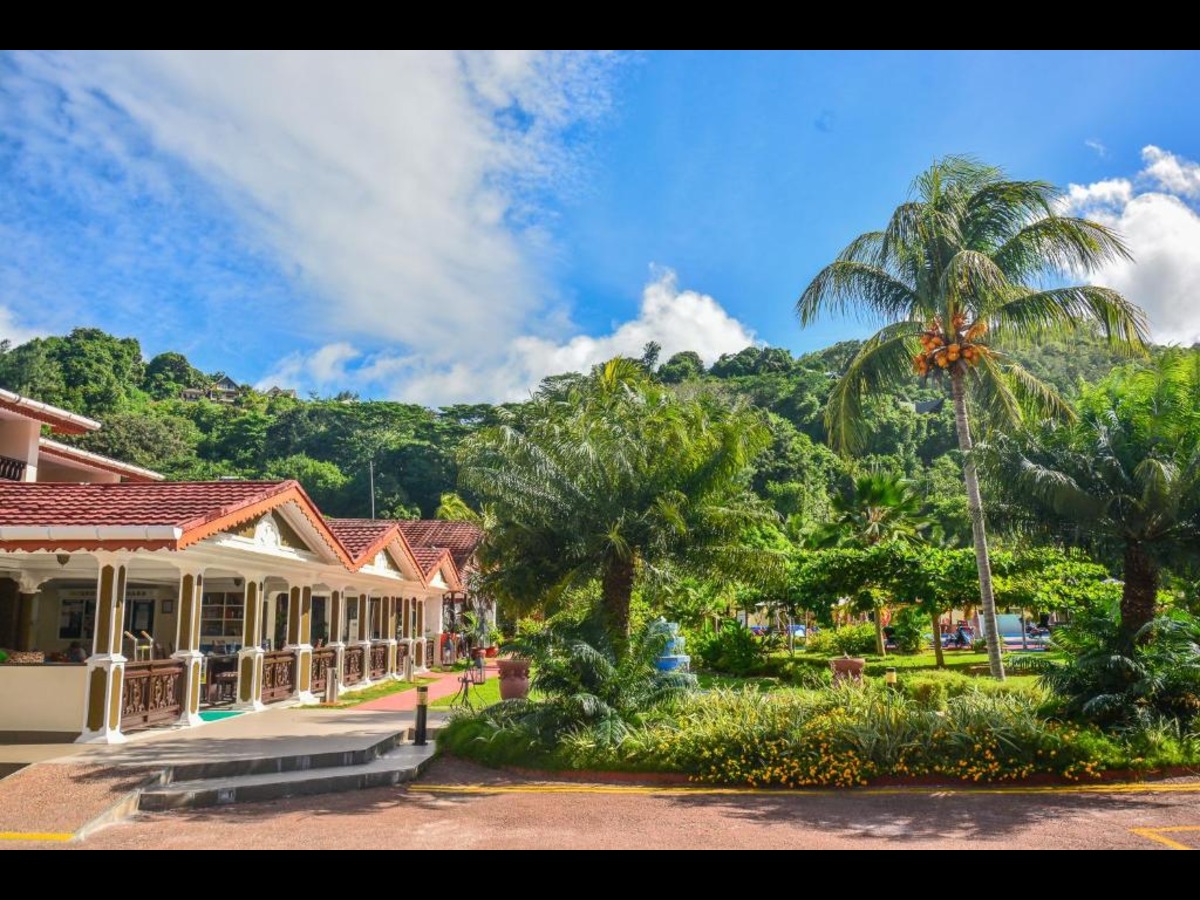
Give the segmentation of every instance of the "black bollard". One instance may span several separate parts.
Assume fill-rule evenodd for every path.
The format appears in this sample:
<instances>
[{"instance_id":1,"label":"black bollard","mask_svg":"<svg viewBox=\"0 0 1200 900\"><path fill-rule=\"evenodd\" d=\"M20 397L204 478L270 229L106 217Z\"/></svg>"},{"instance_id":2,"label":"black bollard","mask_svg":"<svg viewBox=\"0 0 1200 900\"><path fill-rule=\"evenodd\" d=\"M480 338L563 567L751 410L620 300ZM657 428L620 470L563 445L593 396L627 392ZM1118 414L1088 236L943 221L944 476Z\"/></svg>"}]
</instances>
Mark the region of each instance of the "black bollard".
<instances>
[{"instance_id":1,"label":"black bollard","mask_svg":"<svg viewBox=\"0 0 1200 900\"><path fill-rule=\"evenodd\" d=\"M427 742L428 689L428 685L419 685L417 689L417 700L415 734L414 745L419 746L425 746Z\"/></svg>"}]
</instances>

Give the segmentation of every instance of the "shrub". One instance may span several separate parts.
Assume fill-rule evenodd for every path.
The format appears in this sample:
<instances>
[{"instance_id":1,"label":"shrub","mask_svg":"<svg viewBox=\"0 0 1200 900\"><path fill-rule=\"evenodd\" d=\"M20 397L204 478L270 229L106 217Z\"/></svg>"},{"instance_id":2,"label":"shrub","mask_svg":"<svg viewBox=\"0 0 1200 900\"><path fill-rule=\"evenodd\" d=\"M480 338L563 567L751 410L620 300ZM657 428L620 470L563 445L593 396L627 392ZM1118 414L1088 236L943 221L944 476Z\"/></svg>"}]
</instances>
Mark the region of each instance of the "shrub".
<instances>
[{"instance_id":1,"label":"shrub","mask_svg":"<svg viewBox=\"0 0 1200 900\"><path fill-rule=\"evenodd\" d=\"M698 635L692 637L687 644L689 650L703 668L717 673L741 676L751 674L759 668L763 654L759 641L750 630L734 619L724 623L719 631L708 626Z\"/></svg>"},{"instance_id":2,"label":"shrub","mask_svg":"<svg viewBox=\"0 0 1200 900\"><path fill-rule=\"evenodd\" d=\"M1013 658L1012 670L1037 672L1043 685L1062 700L1064 713L1111 728L1149 728L1163 718L1191 727L1200 720L1200 620L1181 611L1151 621L1139 632L1137 644L1130 650L1121 631L1115 603L1110 607L1079 612L1070 623L1054 632L1054 643L1067 653L1064 660L1023 655Z\"/></svg>"},{"instance_id":3,"label":"shrub","mask_svg":"<svg viewBox=\"0 0 1200 900\"><path fill-rule=\"evenodd\" d=\"M876 637L874 625L870 623L855 624L829 630L822 630L808 639L806 647L808 652L831 655L847 655L856 656L872 653L876 650Z\"/></svg>"},{"instance_id":4,"label":"shrub","mask_svg":"<svg viewBox=\"0 0 1200 900\"><path fill-rule=\"evenodd\" d=\"M925 646L925 633L930 626L929 617L925 615L918 609L914 607L904 607L892 618L893 637L898 651L902 653L917 653Z\"/></svg>"}]
</instances>

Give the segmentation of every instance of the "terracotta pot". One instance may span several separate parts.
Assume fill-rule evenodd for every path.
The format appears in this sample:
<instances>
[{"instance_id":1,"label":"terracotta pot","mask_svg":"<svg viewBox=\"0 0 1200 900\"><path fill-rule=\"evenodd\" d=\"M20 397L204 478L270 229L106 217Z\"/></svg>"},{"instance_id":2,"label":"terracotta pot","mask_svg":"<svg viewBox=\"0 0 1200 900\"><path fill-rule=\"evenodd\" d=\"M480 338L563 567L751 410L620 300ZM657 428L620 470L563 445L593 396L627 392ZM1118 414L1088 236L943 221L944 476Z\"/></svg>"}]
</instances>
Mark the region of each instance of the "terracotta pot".
<instances>
[{"instance_id":1,"label":"terracotta pot","mask_svg":"<svg viewBox=\"0 0 1200 900\"><path fill-rule=\"evenodd\" d=\"M500 659L497 664L499 675L499 687L501 699L505 700L522 699L527 698L529 691L529 677L530 661L526 659Z\"/></svg>"},{"instance_id":2,"label":"terracotta pot","mask_svg":"<svg viewBox=\"0 0 1200 900\"><path fill-rule=\"evenodd\" d=\"M853 681L857 682L862 680L862 673L865 666L865 659L859 658L842 657L829 659L834 684L843 681Z\"/></svg>"}]
</instances>

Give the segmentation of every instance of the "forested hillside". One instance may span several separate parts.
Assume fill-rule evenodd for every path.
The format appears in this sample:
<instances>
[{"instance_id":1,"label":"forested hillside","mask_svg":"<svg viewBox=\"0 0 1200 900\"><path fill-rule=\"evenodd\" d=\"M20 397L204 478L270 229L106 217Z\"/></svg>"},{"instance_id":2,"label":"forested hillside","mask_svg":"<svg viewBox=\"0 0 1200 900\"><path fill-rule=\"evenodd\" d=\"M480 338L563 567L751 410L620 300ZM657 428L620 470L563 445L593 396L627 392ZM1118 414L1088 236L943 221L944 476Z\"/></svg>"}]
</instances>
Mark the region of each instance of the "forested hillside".
<instances>
[{"instance_id":1,"label":"forested hillside","mask_svg":"<svg viewBox=\"0 0 1200 900\"><path fill-rule=\"evenodd\" d=\"M369 463L374 461L378 515L402 517L433 514L443 492L457 489L455 450L463 437L481 424L495 421L499 408L485 403L433 409L395 402L362 401L350 393L331 398L272 397L243 386L233 403L181 400L183 389L208 387L223 373L201 373L178 353L163 353L146 361L136 338L116 338L97 329L77 329L66 336L37 339L16 347L0 342L0 386L104 421L104 429L76 440L89 449L161 471L171 479L299 478L325 513L344 517L369 512ZM774 443L758 462L753 486L797 530L824 518L832 495L845 488L854 470L877 465L914 478L950 538L965 537L968 529L960 473L953 458L953 420L939 390L914 380L904 393L874 400L869 412L871 438L864 454L848 462L827 449L821 415L828 392L858 345L850 341L797 357L784 349L751 347L718 360L708 370L695 353L680 353L662 362L652 344L641 361L664 382L688 390L699 384L766 409ZM1076 393L1079 380L1096 380L1118 362L1102 345L1044 345L1024 363L1069 396ZM568 373L545 380L541 391L555 391L573 377Z\"/></svg>"}]
</instances>

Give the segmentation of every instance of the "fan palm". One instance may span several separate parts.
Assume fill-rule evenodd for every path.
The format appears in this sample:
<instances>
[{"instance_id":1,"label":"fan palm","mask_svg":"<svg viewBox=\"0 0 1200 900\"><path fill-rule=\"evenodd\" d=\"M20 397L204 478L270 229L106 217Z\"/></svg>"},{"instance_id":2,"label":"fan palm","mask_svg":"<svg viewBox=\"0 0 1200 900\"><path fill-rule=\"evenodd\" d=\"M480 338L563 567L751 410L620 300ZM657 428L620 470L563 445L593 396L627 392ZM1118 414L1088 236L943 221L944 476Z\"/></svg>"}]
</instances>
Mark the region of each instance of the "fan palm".
<instances>
[{"instance_id":1,"label":"fan palm","mask_svg":"<svg viewBox=\"0 0 1200 900\"><path fill-rule=\"evenodd\" d=\"M832 518L814 533L811 542L814 547L853 546L867 547L892 541L919 541L931 523L922 514L923 501L911 482L901 477L880 472L873 472L856 478L849 496L836 496L832 502Z\"/></svg>"},{"instance_id":2,"label":"fan palm","mask_svg":"<svg viewBox=\"0 0 1200 900\"><path fill-rule=\"evenodd\" d=\"M628 633L630 600L638 577L665 574L673 564L746 577L776 564L771 552L758 550L741 540L745 528L773 516L748 488L751 463L771 440L759 414L745 407L731 407L704 395L684 398L671 389L654 383L640 364L618 357L560 391L543 392L495 427L481 430L466 441L460 451L460 481L489 508L493 520L484 544L488 586L519 607L554 599L568 589L598 580L609 627L618 641Z\"/></svg>"},{"instance_id":3,"label":"fan palm","mask_svg":"<svg viewBox=\"0 0 1200 900\"><path fill-rule=\"evenodd\" d=\"M981 458L998 487L1016 505L1033 510L1038 524L1058 530L1060 537L1085 540L1122 556L1124 582L1120 612L1120 631L1127 648L1156 613L1160 566L1180 562L1200 549L1200 354L1175 349L1164 353L1150 366L1117 372L1082 396L1080 420L1064 427L1048 423L1010 437L999 437L981 449Z\"/></svg>"},{"instance_id":4,"label":"fan palm","mask_svg":"<svg viewBox=\"0 0 1200 900\"><path fill-rule=\"evenodd\" d=\"M863 440L862 402L868 393L892 387L915 374L950 382L959 446L964 452L964 473L980 580L981 607L992 675L1003 678L983 507L974 463L967 397L972 392L976 407L995 419L1019 421L1034 408L1042 414L1070 415L1069 409L1053 390L1003 353L1005 347L1069 334L1083 328L1099 328L1113 344L1141 352L1148 330L1143 312L1112 289L1090 286L1049 286L1057 278L1129 255L1117 236L1100 224L1058 214L1059 190L1044 182L1010 180L1003 171L964 157L946 157L915 179L910 200L896 209L885 229L860 235L812 280L795 305L804 326L825 312L842 313L851 309L886 324L863 344L830 394L825 421L833 444L851 451Z\"/></svg>"}]
</instances>

